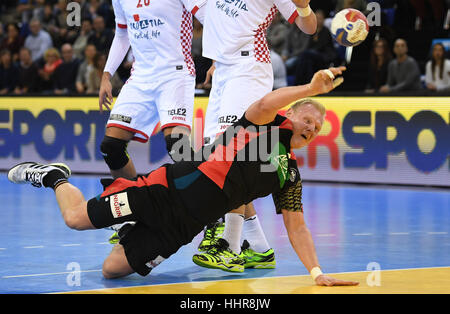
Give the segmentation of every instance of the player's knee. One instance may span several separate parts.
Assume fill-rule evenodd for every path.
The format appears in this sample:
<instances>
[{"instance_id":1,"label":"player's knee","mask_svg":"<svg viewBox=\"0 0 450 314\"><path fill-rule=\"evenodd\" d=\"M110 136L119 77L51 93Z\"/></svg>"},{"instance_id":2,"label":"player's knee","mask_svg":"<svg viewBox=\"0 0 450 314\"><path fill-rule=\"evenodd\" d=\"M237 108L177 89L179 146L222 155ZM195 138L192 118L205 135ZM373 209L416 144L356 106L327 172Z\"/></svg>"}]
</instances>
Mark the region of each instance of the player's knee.
<instances>
[{"instance_id":1,"label":"player's knee","mask_svg":"<svg viewBox=\"0 0 450 314\"><path fill-rule=\"evenodd\" d=\"M123 168L128 163L129 159L127 148L128 142L124 140L115 138L113 137L105 136L100 146L100 150L103 156L106 163L111 170L117 170Z\"/></svg>"},{"instance_id":2,"label":"player's knee","mask_svg":"<svg viewBox=\"0 0 450 314\"><path fill-rule=\"evenodd\" d=\"M127 260L123 252L123 248L120 246L113 247L113 251L105 260L102 267L102 274L104 278L108 279L112 279L122 277L133 273L133 271L129 265Z\"/></svg>"},{"instance_id":3,"label":"player's knee","mask_svg":"<svg viewBox=\"0 0 450 314\"><path fill-rule=\"evenodd\" d=\"M63 214L63 216L65 223L70 229L77 230L81 231L86 229L83 220L80 216L81 215L74 210L70 211L68 211Z\"/></svg>"}]
</instances>

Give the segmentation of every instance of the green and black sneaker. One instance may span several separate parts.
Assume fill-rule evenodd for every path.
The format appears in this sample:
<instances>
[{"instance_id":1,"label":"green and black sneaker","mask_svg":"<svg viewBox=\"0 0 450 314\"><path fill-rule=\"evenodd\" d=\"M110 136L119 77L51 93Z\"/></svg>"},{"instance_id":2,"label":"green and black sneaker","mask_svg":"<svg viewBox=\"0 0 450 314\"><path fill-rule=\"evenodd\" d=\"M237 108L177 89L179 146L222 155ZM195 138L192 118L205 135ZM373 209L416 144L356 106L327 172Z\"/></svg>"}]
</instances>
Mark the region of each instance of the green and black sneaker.
<instances>
[{"instance_id":1,"label":"green and black sneaker","mask_svg":"<svg viewBox=\"0 0 450 314\"><path fill-rule=\"evenodd\" d=\"M276 267L276 263L275 258L274 251L272 248L263 253L259 253L251 249L248 241L244 239L241 249L241 254L239 255L245 262L244 267L247 268L268 269L272 269Z\"/></svg>"},{"instance_id":2,"label":"green and black sneaker","mask_svg":"<svg viewBox=\"0 0 450 314\"><path fill-rule=\"evenodd\" d=\"M240 257L240 256L229 249L229 245L227 241L222 238L218 238L211 246L207 252L199 254L193 255L193 262L199 266L208 268L219 269L230 272L243 272L244 268L245 260Z\"/></svg>"},{"instance_id":3,"label":"green and black sneaker","mask_svg":"<svg viewBox=\"0 0 450 314\"><path fill-rule=\"evenodd\" d=\"M119 243L120 239L119 234L118 236L118 232L114 232L110 237L108 241L109 241L110 244L115 244Z\"/></svg>"},{"instance_id":4,"label":"green and black sneaker","mask_svg":"<svg viewBox=\"0 0 450 314\"><path fill-rule=\"evenodd\" d=\"M206 252L217 239L221 237L224 231L225 226L225 222L218 222L218 221L214 223L206 226L206 228L204 232L204 236L197 249L201 252Z\"/></svg>"}]
</instances>

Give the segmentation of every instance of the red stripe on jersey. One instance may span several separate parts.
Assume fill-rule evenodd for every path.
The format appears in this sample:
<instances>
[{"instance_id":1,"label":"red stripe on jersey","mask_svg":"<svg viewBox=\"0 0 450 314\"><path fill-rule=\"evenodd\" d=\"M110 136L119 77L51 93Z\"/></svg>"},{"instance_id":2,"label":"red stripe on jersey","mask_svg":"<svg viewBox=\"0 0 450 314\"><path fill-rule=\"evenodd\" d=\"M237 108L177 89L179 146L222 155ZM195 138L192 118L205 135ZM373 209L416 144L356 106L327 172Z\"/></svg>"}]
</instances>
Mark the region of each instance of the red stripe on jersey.
<instances>
[{"instance_id":1,"label":"red stripe on jersey","mask_svg":"<svg viewBox=\"0 0 450 314\"><path fill-rule=\"evenodd\" d=\"M191 12L194 16L195 15L199 9L199 7L198 6L194 6L194 7Z\"/></svg>"},{"instance_id":2,"label":"red stripe on jersey","mask_svg":"<svg viewBox=\"0 0 450 314\"><path fill-rule=\"evenodd\" d=\"M168 184L166 174L166 167L161 167L156 170L151 172L150 174L145 177L139 177L136 181L130 180L123 178L119 178L115 180L112 184L105 188L104 192L100 195L103 197L120 192L128 188L133 187L141 187L153 185L162 185L168 188Z\"/></svg>"},{"instance_id":3,"label":"red stripe on jersey","mask_svg":"<svg viewBox=\"0 0 450 314\"><path fill-rule=\"evenodd\" d=\"M118 28L125 29L127 29L127 25L125 24L121 24L117 23Z\"/></svg>"},{"instance_id":4,"label":"red stripe on jersey","mask_svg":"<svg viewBox=\"0 0 450 314\"><path fill-rule=\"evenodd\" d=\"M287 118L280 124L279 128L282 129L284 129L293 130L293 126L292 121Z\"/></svg>"},{"instance_id":5,"label":"red stripe on jersey","mask_svg":"<svg viewBox=\"0 0 450 314\"><path fill-rule=\"evenodd\" d=\"M135 133L137 133L143 136L145 139L140 138L135 136L131 139L140 142L145 143L148 141L149 137L147 134L139 130L134 129L120 124L113 123L109 123L108 122L107 127L115 127L119 128Z\"/></svg>"},{"instance_id":6,"label":"red stripe on jersey","mask_svg":"<svg viewBox=\"0 0 450 314\"><path fill-rule=\"evenodd\" d=\"M292 14L288 20L289 23L292 24L296 21L295 20L299 15L297 10L295 10Z\"/></svg>"},{"instance_id":7,"label":"red stripe on jersey","mask_svg":"<svg viewBox=\"0 0 450 314\"><path fill-rule=\"evenodd\" d=\"M191 126L187 124L181 123L168 123L163 125L159 128L163 129L169 127L174 127L181 126L185 127L189 129L189 131L191 130Z\"/></svg>"}]
</instances>

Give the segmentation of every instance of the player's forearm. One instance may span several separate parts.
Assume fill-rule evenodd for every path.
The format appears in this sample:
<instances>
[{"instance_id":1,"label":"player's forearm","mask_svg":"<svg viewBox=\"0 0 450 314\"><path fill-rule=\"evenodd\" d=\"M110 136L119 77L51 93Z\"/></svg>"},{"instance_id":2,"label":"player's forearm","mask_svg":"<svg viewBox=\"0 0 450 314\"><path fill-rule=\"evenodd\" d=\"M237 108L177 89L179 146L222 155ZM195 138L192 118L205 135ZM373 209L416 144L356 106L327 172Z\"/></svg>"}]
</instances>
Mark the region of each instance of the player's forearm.
<instances>
[{"instance_id":1,"label":"player's forearm","mask_svg":"<svg viewBox=\"0 0 450 314\"><path fill-rule=\"evenodd\" d=\"M263 97L260 105L268 111L275 112L284 108L290 104L300 99L310 97L317 95L311 88L310 83L305 85L295 86L291 86L278 89L271 92Z\"/></svg>"},{"instance_id":2,"label":"player's forearm","mask_svg":"<svg viewBox=\"0 0 450 314\"><path fill-rule=\"evenodd\" d=\"M317 30L317 20L316 16L314 12L312 12L309 16L305 17L298 16L295 20L296 25L298 26L300 30L309 35L314 35Z\"/></svg>"},{"instance_id":3,"label":"player's forearm","mask_svg":"<svg viewBox=\"0 0 450 314\"><path fill-rule=\"evenodd\" d=\"M309 272L315 267L320 267L316 253L314 243L311 235L309 230L306 226L302 226L293 230L288 230L288 236L291 244L296 253L308 271Z\"/></svg>"}]
</instances>

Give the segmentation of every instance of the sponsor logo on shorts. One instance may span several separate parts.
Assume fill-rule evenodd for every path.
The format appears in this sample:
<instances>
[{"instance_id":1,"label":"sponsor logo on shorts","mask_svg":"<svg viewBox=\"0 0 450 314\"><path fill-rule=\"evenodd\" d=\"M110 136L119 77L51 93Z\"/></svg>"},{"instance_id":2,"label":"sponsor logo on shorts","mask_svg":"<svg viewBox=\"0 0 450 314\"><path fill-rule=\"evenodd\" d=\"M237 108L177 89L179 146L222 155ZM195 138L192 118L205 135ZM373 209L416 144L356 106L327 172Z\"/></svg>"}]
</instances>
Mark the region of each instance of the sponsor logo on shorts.
<instances>
[{"instance_id":1,"label":"sponsor logo on shorts","mask_svg":"<svg viewBox=\"0 0 450 314\"><path fill-rule=\"evenodd\" d=\"M120 122L129 123L127 124L131 123L132 119L131 117L126 116L119 114L111 114L109 118L109 120L120 121Z\"/></svg>"},{"instance_id":2,"label":"sponsor logo on shorts","mask_svg":"<svg viewBox=\"0 0 450 314\"><path fill-rule=\"evenodd\" d=\"M159 264L165 260L166 259L160 256L157 256L155 259L150 261L145 264L148 268L152 269L159 265Z\"/></svg>"},{"instance_id":3,"label":"sponsor logo on shorts","mask_svg":"<svg viewBox=\"0 0 450 314\"><path fill-rule=\"evenodd\" d=\"M114 218L117 218L129 215L132 213L129 204L127 195L126 191L122 193L116 194L111 196L110 199L110 203L111 211L113 215Z\"/></svg>"},{"instance_id":4,"label":"sponsor logo on shorts","mask_svg":"<svg viewBox=\"0 0 450 314\"><path fill-rule=\"evenodd\" d=\"M174 109L168 110L168 115L173 116L177 115L180 116L186 116L186 109L184 108L176 108L178 109Z\"/></svg>"},{"instance_id":5,"label":"sponsor logo on shorts","mask_svg":"<svg viewBox=\"0 0 450 314\"><path fill-rule=\"evenodd\" d=\"M238 116L236 115L226 115L228 116L223 116L219 117L218 121L219 125L221 123L225 123L232 124L238 121Z\"/></svg>"}]
</instances>

